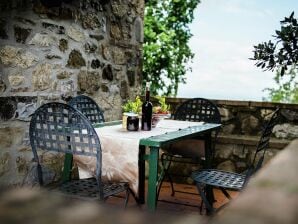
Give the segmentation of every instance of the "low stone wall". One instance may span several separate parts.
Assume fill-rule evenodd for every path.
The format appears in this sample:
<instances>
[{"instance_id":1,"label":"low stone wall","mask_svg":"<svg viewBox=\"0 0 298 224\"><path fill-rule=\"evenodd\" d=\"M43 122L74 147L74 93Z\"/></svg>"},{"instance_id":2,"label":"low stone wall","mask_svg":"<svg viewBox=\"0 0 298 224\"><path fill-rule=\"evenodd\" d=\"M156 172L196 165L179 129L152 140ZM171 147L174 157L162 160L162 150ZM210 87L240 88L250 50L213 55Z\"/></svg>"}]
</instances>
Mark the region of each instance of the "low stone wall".
<instances>
[{"instance_id":1,"label":"low stone wall","mask_svg":"<svg viewBox=\"0 0 298 224\"><path fill-rule=\"evenodd\" d=\"M298 137L298 104L289 104L279 103L265 102L243 101L219 100L213 99L209 99L213 102L218 106L221 114L223 127L221 133L224 134L230 134L256 136L261 132L261 128L268 119L273 111L277 108L281 108L282 118L280 123L275 129L275 135L277 138L290 139L294 139ZM171 105L171 111L173 112L180 104L189 99L185 98L167 98L166 102Z\"/></svg>"},{"instance_id":2,"label":"low stone wall","mask_svg":"<svg viewBox=\"0 0 298 224\"><path fill-rule=\"evenodd\" d=\"M197 214L191 215L182 214L177 211L171 213L167 211L159 210L155 213L147 211L136 206L135 202L129 202L128 207L124 210L122 206L114 205L112 201L107 207L102 203L72 199L60 196L62 194L55 194L53 191L51 192L34 188L33 189L25 188L5 190L1 191L0 187L0 223L5 224L75 224L141 224L153 224L151 223L160 224L166 223L177 224L185 223L190 224L206 224L208 219ZM122 203L122 197L114 200L120 200Z\"/></svg>"},{"instance_id":3,"label":"low stone wall","mask_svg":"<svg viewBox=\"0 0 298 224\"><path fill-rule=\"evenodd\" d=\"M209 223L220 224L236 224L240 223L247 224L263 223L280 224L292 224L297 223L298 215L297 216L298 206L298 180L297 176L298 166L298 140L294 140L289 146L279 153L263 168L251 179L246 189L223 210L221 214L215 217L216 218Z\"/></svg>"},{"instance_id":4,"label":"low stone wall","mask_svg":"<svg viewBox=\"0 0 298 224\"><path fill-rule=\"evenodd\" d=\"M218 136L216 143L215 150L214 168L221 169L239 173L242 172L248 168L247 166L252 160L259 140L259 136L237 135L226 135L222 134ZM269 149L265 152L264 165L272 158L281 150L287 146L290 141L285 139L278 139L273 137L270 141Z\"/></svg>"}]
</instances>

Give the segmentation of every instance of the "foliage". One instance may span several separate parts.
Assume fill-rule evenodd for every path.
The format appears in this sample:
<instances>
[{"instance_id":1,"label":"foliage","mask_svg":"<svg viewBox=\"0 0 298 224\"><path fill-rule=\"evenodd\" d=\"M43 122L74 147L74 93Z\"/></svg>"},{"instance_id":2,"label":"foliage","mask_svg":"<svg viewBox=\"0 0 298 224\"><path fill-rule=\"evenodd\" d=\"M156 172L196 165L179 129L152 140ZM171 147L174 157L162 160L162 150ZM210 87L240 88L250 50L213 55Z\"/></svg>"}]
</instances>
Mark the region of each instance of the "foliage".
<instances>
[{"instance_id":1,"label":"foliage","mask_svg":"<svg viewBox=\"0 0 298 224\"><path fill-rule=\"evenodd\" d=\"M294 18L294 12L292 12L290 16L284 18L284 20L280 21L281 25L281 29L274 32L277 34L272 36L276 38L275 42L271 41L261 43L255 46L254 47L254 57L251 59L256 61L255 65L265 70L274 71L276 72L274 79L278 86L277 88L268 88L264 90L269 92L269 99L273 101L281 102L285 102L298 103L298 92L297 79L296 75L298 71L297 62L298 64L298 23L296 18Z\"/></svg>"},{"instance_id":2,"label":"foliage","mask_svg":"<svg viewBox=\"0 0 298 224\"><path fill-rule=\"evenodd\" d=\"M144 85L146 81L151 81L151 90L154 96L155 95L161 94L169 96L175 96L177 93L179 83L185 83L185 74L190 68L186 65L194 56L189 47L188 42L192 35L188 26L193 20L193 12L200 0L165 0L161 1L155 0L147 0L145 10L144 33L144 44L143 46L144 52L143 79Z\"/></svg>"},{"instance_id":3,"label":"foliage","mask_svg":"<svg viewBox=\"0 0 298 224\"><path fill-rule=\"evenodd\" d=\"M274 78L274 79L278 86L277 88L266 88L265 91L269 92L269 100L275 102L277 102L298 103L298 82L296 74L293 69L290 69L290 71L286 76L282 78L280 74L280 72L277 72Z\"/></svg>"},{"instance_id":4,"label":"foliage","mask_svg":"<svg viewBox=\"0 0 298 224\"><path fill-rule=\"evenodd\" d=\"M142 113L141 112L142 102L139 96L137 96L135 100L135 101L128 100L128 101L122 106L123 112L132 112L138 114Z\"/></svg>"},{"instance_id":5,"label":"foliage","mask_svg":"<svg viewBox=\"0 0 298 224\"><path fill-rule=\"evenodd\" d=\"M158 100L159 106L157 106L153 107L153 113L159 113L166 114L164 113L168 114L170 110L170 105L166 104L165 100L167 99L163 96L156 96L156 97Z\"/></svg>"},{"instance_id":6,"label":"foliage","mask_svg":"<svg viewBox=\"0 0 298 224\"><path fill-rule=\"evenodd\" d=\"M270 40L267 42L261 43L254 47L254 56L251 60L256 60L256 66L261 68L265 70L280 70L280 75L283 76L289 68L296 67L298 60L298 25L297 20L294 16L294 12L292 12L290 17L286 17L283 21L280 22L282 26L280 31L276 29L276 35L272 36L276 38L276 43L274 43Z\"/></svg>"}]
</instances>

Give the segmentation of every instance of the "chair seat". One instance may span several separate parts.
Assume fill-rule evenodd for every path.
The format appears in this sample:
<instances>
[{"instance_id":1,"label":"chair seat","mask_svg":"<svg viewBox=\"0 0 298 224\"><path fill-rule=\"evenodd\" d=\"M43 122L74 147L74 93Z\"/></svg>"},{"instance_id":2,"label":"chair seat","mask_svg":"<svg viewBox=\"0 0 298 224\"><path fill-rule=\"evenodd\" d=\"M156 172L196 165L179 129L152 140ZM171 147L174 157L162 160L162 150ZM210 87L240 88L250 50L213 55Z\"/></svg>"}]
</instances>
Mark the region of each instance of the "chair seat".
<instances>
[{"instance_id":1,"label":"chair seat","mask_svg":"<svg viewBox=\"0 0 298 224\"><path fill-rule=\"evenodd\" d=\"M205 156L205 142L204 140L190 139L186 139L174 143L169 146L171 147L163 148L164 152L165 151L169 154L173 155L177 155L181 157L192 158L201 158Z\"/></svg>"},{"instance_id":2,"label":"chair seat","mask_svg":"<svg viewBox=\"0 0 298 224\"><path fill-rule=\"evenodd\" d=\"M194 179L196 183L201 183L214 186L216 187L220 187L233 190L241 190L244 184L245 180L245 175L230 172L217 170L213 169L208 169L206 170L202 170L193 172L192 175L193 181Z\"/></svg>"},{"instance_id":3,"label":"chair seat","mask_svg":"<svg viewBox=\"0 0 298 224\"><path fill-rule=\"evenodd\" d=\"M76 197L97 198L99 199L99 192L97 182L95 178L87 178L89 179L84 179L74 180L64 183L63 184L59 186L60 191L67 194L75 195ZM112 195L114 195L127 190L128 188L128 183L126 182L118 182L116 183L103 183L103 190L104 198L106 198Z\"/></svg>"}]
</instances>

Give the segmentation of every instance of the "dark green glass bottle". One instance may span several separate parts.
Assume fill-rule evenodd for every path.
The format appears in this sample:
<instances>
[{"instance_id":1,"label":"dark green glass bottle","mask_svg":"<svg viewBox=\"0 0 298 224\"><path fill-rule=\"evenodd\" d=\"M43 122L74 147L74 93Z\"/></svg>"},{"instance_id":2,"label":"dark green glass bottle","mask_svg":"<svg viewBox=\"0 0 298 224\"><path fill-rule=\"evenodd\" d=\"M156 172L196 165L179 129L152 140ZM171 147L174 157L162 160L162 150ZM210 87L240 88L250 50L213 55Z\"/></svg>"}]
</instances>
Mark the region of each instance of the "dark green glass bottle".
<instances>
[{"instance_id":1,"label":"dark green glass bottle","mask_svg":"<svg viewBox=\"0 0 298 224\"><path fill-rule=\"evenodd\" d=\"M152 110L153 106L151 102L150 101L150 83L148 82L146 82L146 83L145 102L142 105L142 117L141 126L141 130L148 131L152 130L151 129L152 123Z\"/></svg>"}]
</instances>

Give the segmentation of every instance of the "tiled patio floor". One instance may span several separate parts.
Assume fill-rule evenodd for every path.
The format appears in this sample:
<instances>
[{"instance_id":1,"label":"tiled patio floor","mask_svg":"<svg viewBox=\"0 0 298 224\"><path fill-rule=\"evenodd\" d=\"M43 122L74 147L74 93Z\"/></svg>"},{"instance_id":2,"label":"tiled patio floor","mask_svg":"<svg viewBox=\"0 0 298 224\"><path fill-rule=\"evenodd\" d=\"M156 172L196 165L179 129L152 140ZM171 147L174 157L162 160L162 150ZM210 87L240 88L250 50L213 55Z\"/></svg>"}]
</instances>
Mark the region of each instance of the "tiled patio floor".
<instances>
[{"instance_id":1,"label":"tiled patio floor","mask_svg":"<svg viewBox=\"0 0 298 224\"><path fill-rule=\"evenodd\" d=\"M169 182L164 182L162 187L157 206L157 212L169 213L179 213L195 215L201 215L200 212L201 199L199 195L187 194L176 192L175 196L171 196L171 190ZM216 200L217 200L214 206L217 207L227 202L228 200L222 193L221 191L215 189L214 191ZM196 187L193 185L175 184L175 190L191 192L192 193L197 193ZM123 206L123 200L116 198L112 198L105 202L109 205ZM132 208L137 207L132 197L131 196L127 207ZM233 197L237 196L237 192L230 192ZM143 205L141 210L146 212L146 205ZM175 203L169 203L173 201Z\"/></svg>"}]
</instances>

